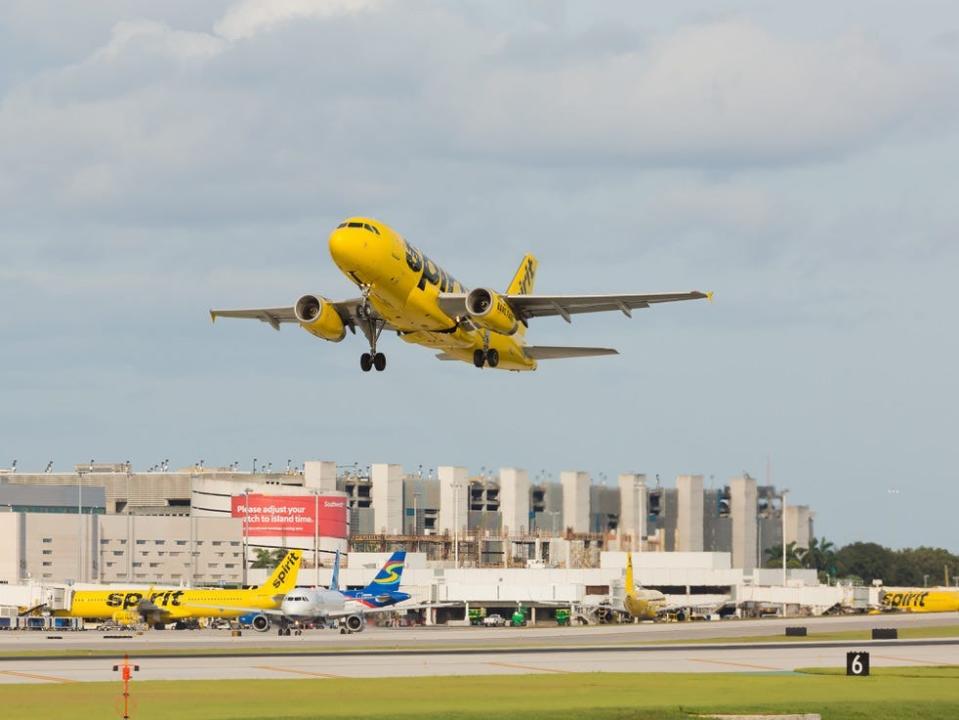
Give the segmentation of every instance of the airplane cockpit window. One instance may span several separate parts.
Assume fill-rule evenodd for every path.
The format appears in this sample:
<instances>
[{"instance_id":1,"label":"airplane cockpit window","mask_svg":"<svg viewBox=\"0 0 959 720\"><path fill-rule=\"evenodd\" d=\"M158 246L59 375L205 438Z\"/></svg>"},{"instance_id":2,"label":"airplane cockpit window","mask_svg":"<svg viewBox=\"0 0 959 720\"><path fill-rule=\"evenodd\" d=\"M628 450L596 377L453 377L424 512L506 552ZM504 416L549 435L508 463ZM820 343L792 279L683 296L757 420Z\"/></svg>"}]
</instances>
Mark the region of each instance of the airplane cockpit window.
<instances>
[{"instance_id":1,"label":"airplane cockpit window","mask_svg":"<svg viewBox=\"0 0 959 720\"><path fill-rule=\"evenodd\" d=\"M358 222L354 221L346 222L339 225L338 229L343 227L352 228L357 228L364 229L372 233L379 235L381 234L377 228L367 223Z\"/></svg>"}]
</instances>

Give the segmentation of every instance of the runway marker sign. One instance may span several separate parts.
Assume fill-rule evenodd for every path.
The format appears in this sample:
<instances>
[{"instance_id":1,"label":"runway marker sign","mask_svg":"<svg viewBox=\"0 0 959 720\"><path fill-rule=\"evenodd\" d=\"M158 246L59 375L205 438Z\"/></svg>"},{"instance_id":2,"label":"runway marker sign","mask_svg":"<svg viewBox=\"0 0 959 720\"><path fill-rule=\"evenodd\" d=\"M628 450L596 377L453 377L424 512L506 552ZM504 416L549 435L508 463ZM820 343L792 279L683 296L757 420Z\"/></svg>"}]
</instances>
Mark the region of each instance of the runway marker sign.
<instances>
[{"instance_id":1,"label":"runway marker sign","mask_svg":"<svg viewBox=\"0 0 959 720\"><path fill-rule=\"evenodd\" d=\"M847 653L846 662L846 672L847 676L869 676L870 672L870 658L868 652L856 651Z\"/></svg>"}]
</instances>

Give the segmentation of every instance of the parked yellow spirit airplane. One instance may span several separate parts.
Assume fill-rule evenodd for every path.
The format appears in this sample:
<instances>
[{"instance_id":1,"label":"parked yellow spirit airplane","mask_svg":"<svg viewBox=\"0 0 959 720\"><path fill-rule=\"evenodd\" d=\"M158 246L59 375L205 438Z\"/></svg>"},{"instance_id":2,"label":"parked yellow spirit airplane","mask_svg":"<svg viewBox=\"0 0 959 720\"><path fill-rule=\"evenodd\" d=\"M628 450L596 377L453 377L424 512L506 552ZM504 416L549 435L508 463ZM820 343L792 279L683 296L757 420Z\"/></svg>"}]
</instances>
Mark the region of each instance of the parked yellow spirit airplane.
<instances>
[{"instance_id":1,"label":"parked yellow spirit airplane","mask_svg":"<svg viewBox=\"0 0 959 720\"><path fill-rule=\"evenodd\" d=\"M930 613L953 612L959 611L959 590L952 590L944 588L933 589L923 588L887 588L882 593L880 602L883 611L900 611L912 613Z\"/></svg>"},{"instance_id":2,"label":"parked yellow spirit airplane","mask_svg":"<svg viewBox=\"0 0 959 720\"><path fill-rule=\"evenodd\" d=\"M144 622L159 628L167 623L203 617L233 618L258 610L279 608L286 593L295 588L302 552L290 550L263 585L248 589L211 589L171 588L84 590L74 591L69 611L58 611L53 614L88 619L111 619L119 623L129 625Z\"/></svg>"},{"instance_id":3,"label":"parked yellow spirit airplane","mask_svg":"<svg viewBox=\"0 0 959 720\"><path fill-rule=\"evenodd\" d=\"M329 236L329 249L334 263L360 288L361 297L333 302L318 294L303 295L293 306L239 310L210 310L211 318L224 317L258 319L278 330L281 323L296 323L315 336L335 343L342 340L348 327L354 334L358 326L369 342L370 351L361 355L361 370L385 370L386 356L376 348L382 330L394 330L403 340L437 350L439 359L471 362L476 366L520 371L536 369L537 360L617 354L612 348L526 346L524 333L530 318L559 315L569 323L573 314L614 310L631 317L631 311L656 303L706 298L712 295L698 291L644 294L564 295L531 295L538 263L534 256L527 254L504 294L483 288L470 290L385 224L368 218L351 218L339 225Z\"/></svg>"},{"instance_id":4,"label":"parked yellow spirit airplane","mask_svg":"<svg viewBox=\"0 0 959 720\"><path fill-rule=\"evenodd\" d=\"M654 620L668 607L665 595L658 590L641 589L637 590L635 586L631 551L626 553L625 589L624 608L629 615L640 620Z\"/></svg>"}]
</instances>

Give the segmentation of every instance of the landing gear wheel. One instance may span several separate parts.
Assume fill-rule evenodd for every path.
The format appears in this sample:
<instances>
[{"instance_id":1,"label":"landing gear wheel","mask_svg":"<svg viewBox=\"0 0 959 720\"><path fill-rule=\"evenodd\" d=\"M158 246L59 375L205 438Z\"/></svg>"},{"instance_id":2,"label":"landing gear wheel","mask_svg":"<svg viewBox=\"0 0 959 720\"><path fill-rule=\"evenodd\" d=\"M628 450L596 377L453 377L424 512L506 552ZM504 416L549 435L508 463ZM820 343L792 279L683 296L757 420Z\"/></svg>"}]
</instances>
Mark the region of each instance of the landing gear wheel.
<instances>
[{"instance_id":1,"label":"landing gear wheel","mask_svg":"<svg viewBox=\"0 0 959 720\"><path fill-rule=\"evenodd\" d=\"M361 356L360 365L363 372L368 372L372 369L373 363L373 358L370 353L363 353Z\"/></svg>"},{"instance_id":2,"label":"landing gear wheel","mask_svg":"<svg viewBox=\"0 0 959 720\"><path fill-rule=\"evenodd\" d=\"M474 365L478 368L482 368L485 364L487 359L487 355L485 351L481 349L475 349L473 356L473 361Z\"/></svg>"},{"instance_id":3,"label":"landing gear wheel","mask_svg":"<svg viewBox=\"0 0 959 720\"><path fill-rule=\"evenodd\" d=\"M498 366L499 360L499 352L495 349L488 350L486 355L487 363L490 368L494 368Z\"/></svg>"},{"instance_id":4,"label":"landing gear wheel","mask_svg":"<svg viewBox=\"0 0 959 720\"><path fill-rule=\"evenodd\" d=\"M373 365L377 371L381 371L385 370L386 366L386 356L382 353L378 352L373 355L372 360Z\"/></svg>"}]
</instances>

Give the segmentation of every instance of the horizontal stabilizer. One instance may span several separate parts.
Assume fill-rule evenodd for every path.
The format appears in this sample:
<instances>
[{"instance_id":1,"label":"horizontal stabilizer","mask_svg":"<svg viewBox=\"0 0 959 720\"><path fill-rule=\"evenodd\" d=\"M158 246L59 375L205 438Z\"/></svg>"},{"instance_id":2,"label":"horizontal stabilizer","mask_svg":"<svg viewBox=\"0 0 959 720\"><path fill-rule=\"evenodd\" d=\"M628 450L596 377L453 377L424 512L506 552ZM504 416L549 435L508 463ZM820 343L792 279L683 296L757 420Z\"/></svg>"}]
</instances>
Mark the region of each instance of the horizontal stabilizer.
<instances>
[{"instance_id":1,"label":"horizontal stabilizer","mask_svg":"<svg viewBox=\"0 0 959 720\"><path fill-rule=\"evenodd\" d=\"M617 350L609 348L575 347L551 346L529 346L524 349L526 356L532 359L539 360L558 359L582 357L587 357L618 354Z\"/></svg>"}]
</instances>

